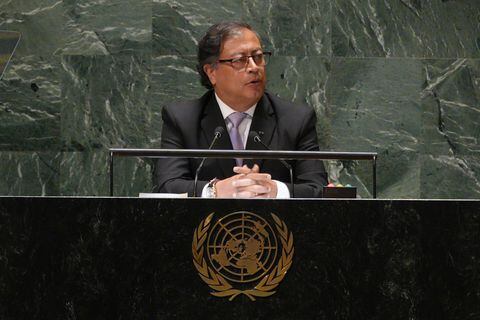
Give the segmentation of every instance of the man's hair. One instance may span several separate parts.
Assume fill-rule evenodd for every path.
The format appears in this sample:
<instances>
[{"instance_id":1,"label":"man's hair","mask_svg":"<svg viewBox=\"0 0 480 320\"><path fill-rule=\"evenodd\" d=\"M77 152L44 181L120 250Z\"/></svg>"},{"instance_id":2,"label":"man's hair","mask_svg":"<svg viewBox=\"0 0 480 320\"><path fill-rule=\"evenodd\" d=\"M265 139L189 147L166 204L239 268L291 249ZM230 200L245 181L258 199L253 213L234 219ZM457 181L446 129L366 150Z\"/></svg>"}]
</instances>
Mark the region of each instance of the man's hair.
<instances>
[{"instance_id":1,"label":"man's hair","mask_svg":"<svg viewBox=\"0 0 480 320\"><path fill-rule=\"evenodd\" d=\"M200 76L201 84L208 89L212 89L213 87L208 77L203 68L207 64L214 64L217 60L219 58L223 42L239 34L242 29L247 29L255 33L260 40L260 38L256 32L249 24L241 22L220 22L210 27L198 44L198 54L197 52L198 61L197 70Z\"/></svg>"}]
</instances>

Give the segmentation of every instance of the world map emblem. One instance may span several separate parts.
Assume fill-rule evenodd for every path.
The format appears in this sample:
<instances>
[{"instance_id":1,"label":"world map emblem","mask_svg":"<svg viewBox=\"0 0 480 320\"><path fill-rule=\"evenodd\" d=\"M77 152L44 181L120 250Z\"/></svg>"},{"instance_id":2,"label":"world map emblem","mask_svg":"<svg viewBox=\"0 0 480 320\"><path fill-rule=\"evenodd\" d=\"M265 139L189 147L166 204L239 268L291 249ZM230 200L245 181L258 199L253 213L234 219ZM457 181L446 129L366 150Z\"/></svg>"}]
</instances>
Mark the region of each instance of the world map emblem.
<instances>
[{"instance_id":1,"label":"world map emblem","mask_svg":"<svg viewBox=\"0 0 480 320\"><path fill-rule=\"evenodd\" d=\"M277 287L284 278L292 263L294 250L292 233L288 231L286 224L277 216L271 212L272 224L259 215L244 210L228 214L218 220L214 220L214 212L207 216L194 231L192 246L193 262L200 277L213 290L211 294L218 297L228 297L230 301L240 295L245 295L253 301L258 297L267 297L274 294Z\"/></svg>"}]
</instances>

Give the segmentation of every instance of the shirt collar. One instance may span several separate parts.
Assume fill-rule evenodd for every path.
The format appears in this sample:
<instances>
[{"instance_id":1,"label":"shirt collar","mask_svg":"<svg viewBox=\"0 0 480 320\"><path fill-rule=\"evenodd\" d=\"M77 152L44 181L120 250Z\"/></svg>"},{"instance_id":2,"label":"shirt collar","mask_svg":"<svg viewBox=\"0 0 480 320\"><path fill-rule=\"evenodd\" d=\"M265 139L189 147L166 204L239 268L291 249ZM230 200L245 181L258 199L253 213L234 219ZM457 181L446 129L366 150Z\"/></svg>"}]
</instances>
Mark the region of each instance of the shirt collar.
<instances>
[{"instance_id":1,"label":"shirt collar","mask_svg":"<svg viewBox=\"0 0 480 320\"><path fill-rule=\"evenodd\" d=\"M238 111L233 109L226 104L220 99L216 93L215 92L215 97L220 108L221 114L222 112L223 119L225 119L233 113ZM249 117L253 117L257 103L255 103L255 104L244 112L244 113L248 114Z\"/></svg>"}]
</instances>

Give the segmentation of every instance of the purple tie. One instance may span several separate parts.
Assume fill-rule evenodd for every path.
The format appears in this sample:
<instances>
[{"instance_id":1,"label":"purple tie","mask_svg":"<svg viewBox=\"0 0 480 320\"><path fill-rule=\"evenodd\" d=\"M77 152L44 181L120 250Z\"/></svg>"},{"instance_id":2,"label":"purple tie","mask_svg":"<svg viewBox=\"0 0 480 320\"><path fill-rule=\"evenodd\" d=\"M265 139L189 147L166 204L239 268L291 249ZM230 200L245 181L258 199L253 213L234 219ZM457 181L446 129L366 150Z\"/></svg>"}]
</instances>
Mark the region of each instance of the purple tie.
<instances>
[{"instance_id":1,"label":"purple tie","mask_svg":"<svg viewBox=\"0 0 480 320\"><path fill-rule=\"evenodd\" d=\"M239 112L235 112L231 114L230 114L227 118L233 126L229 131L229 133L232 145L234 150L244 150L244 146L238 127L247 115L247 114ZM237 166L241 166L244 160L236 158L236 162Z\"/></svg>"}]
</instances>

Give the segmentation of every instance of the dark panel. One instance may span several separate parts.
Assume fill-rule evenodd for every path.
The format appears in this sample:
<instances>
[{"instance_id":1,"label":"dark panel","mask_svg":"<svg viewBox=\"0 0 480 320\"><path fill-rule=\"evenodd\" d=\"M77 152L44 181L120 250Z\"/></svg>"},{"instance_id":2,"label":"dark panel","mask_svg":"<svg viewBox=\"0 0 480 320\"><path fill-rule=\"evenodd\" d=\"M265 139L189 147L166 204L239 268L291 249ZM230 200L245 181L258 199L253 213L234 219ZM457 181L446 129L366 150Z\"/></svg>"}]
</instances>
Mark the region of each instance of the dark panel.
<instances>
[{"instance_id":1,"label":"dark panel","mask_svg":"<svg viewBox=\"0 0 480 320\"><path fill-rule=\"evenodd\" d=\"M262 318L285 319L389 319L425 318L446 319L473 319L480 311L479 305L480 201L373 201L297 200L274 201L141 199L75 198L0 198L0 205L0 303L0 317L4 319L34 318L63 319L189 319ZM192 261L193 232L208 214L214 212L212 227L218 218L239 210L251 211L275 225L270 213L276 213L292 233L294 250L293 264L273 296L252 302L244 294L231 301L209 295L211 290L198 275Z\"/></svg>"}]
</instances>

